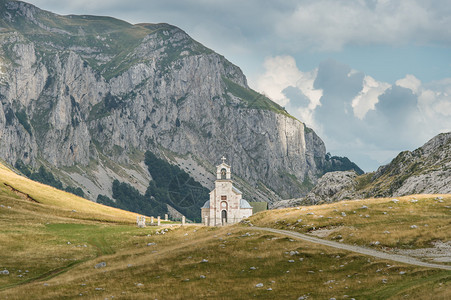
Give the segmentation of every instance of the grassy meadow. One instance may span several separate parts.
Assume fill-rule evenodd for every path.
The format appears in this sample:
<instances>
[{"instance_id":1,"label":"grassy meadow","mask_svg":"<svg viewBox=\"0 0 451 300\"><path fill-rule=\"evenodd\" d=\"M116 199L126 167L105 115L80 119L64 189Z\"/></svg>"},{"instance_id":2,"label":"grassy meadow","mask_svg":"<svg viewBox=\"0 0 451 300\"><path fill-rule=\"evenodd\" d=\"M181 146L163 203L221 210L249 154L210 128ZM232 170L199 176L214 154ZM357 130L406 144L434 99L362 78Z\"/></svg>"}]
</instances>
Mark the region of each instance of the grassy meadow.
<instances>
[{"instance_id":1,"label":"grassy meadow","mask_svg":"<svg viewBox=\"0 0 451 300\"><path fill-rule=\"evenodd\" d=\"M135 214L99 205L23 178L0 166L0 299L241 299L297 299L303 296L307 299L406 299L451 299L451 272L396 263L302 241L240 225L223 227L186 226L137 228ZM315 213L308 223L316 222L313 216L326 213L335 214L334 208L326 206L286 209L260 213L251 218L251 222L264 226L287 223L311 211ZM444 232L448 225L441 216L443 203L432 200L429 205L424 205L431 235L436 230L435 219L441 220ZM370 212L386 200L368 200L368 202L355 202L361 206L365 204ZM418 240L426 240L412 245L419 246L428 241L419 234ZM443 238L448 234L438 232L436 238ZM410 205L400 198L399 206ZM335 204L351 206L351 202ZM347 237L342 233L344 241L348 243ZM8 270L9 274L2 274L2 270ZM422 225L417 221L418 229Z\"/></svg>"},{"instance_id":2,"label":"grassy meadow","mask_svg":"<svg viewBox=\"0 0 451 300\"><path fill-rule=\"evenodd\" d=\"M413 195L403 197L370 199L343 201L335 203L313 206L290 208L268 211L255 215L250 218L251 223L257 226L291 230L303 233L317 233L320 237L345 243L371 247L379 250L428 248L433 246L433 242L438 241L446 242L451 240L451 195Z\"/></svg>"}]
</instances>

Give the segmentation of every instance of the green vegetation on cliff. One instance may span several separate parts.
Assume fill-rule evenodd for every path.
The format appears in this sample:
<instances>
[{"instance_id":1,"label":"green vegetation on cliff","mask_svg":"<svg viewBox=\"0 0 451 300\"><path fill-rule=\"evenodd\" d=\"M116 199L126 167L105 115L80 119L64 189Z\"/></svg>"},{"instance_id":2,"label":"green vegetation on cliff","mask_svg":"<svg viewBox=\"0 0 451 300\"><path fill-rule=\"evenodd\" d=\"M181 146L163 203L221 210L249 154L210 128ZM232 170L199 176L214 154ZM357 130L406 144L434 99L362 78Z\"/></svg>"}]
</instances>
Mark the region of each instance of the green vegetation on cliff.
<instances>
[{"instance_id":1,"label":"green vegetation on cliff","mask_svg":"<svg viewBox=\"0 0 451 300\"><path fill-rule=\"evenodd\" d=\"M150 216L161 216L168 212L166 204L168 204L191 220L200 221L200 208L209 198L209 191L178 167L170 164L166 161L159 158L148 150L145 154L145 162L153 179L150 182L145 195L140 194L138 190L126 183L122 183L117 180L113 181L113 198L117 201L114 201L103 195L98 195L97 202L110 206Z\"/></svg>"},{"instance_id":2,"label":"green vegetation on cliff","mask_svg":"<svg viewBox=\"0 0 451 300\"><path fill-rule=\"evenodd\" d=\"M148 150L145 154L145 162L153 179L150 183L146 195L150 197L154 197L156 201L163 203L167 203L190 219L200 221L200 208L209 198L209 190L205 188L177 166L172 165L156 156Z\"/></svg>"},{"instance_id":3,"label":"green vegetation on cliff","mask_svg":"<svg viewBox=\"0 0 451 300\"><path fill-rule=\"evenodd\" d=\"M97 202L106 205L149 216L161 216L168 212L166 206L163 202L157 202L154 198L143 195L137 190L133 187L126 183L120 182L114 179L112 187L113 193L113 197L116 201L112 200L106 196L102 195L98 195Z\"/></svg>"},{"instance_id":4,"label":"green vegetation on cliff","mask_svg":"<svg viewBox=\"0 0 451 300\"><path fill-rule=\"evenodd\" d=\"M75 188L71 186L64 187L62 182L54 176L51 172L47 170L41 165L37 172L33 172L30 167L24 164L22 160L18 160L15 164L15 168L23 174L29 178L38 182L49 185L56 188L73 194L81 197L85 197L83 190L79 187Z\"/></svg>"},{"instance_id":5,"label":"green vegetation on cliff","mask_svg":"<svg viewBox=\"0 0 451 300\"><path fill-rule=\"evenodd\" d=\"M359 175L365 174L364 173L364 171L346 157L333 156L332 157L330 153L326 153L325 159L324 174L328 172L341 171L348 171L352 170L354 171Z\"/></svg>"},{"instance_id":6,"label":"green vegetation on cliff","mask_svg":"<svg viewBox=\"0 0 451 300\"><path fill-rule=\"evenodd\" d=\"M222 78L226 86L226 91L243 100L244 107L254 109L260 109L273 111L293 118L285 109L265 96L249 88L244 87L240 85L225 77Z\"/></svg>"}]
</instances>

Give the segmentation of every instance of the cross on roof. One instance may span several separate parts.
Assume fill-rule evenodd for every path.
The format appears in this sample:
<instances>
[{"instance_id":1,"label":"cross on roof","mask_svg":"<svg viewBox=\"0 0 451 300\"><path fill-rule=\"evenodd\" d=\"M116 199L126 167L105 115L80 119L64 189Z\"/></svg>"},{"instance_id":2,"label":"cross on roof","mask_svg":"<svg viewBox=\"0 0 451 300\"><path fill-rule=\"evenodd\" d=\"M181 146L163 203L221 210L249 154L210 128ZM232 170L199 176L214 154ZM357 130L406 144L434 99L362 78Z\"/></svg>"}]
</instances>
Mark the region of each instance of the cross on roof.
<instances>
[{"instance_id":1,"label":"cross on roof","mask_svg":"<svg viewBox=\"0 0 451 300\"><path fill-rule=\"evenodd\" d=\"M223 164L224 163L225 163L226 158L224 156L221 158Z\"/></svg>"}]
</instances>

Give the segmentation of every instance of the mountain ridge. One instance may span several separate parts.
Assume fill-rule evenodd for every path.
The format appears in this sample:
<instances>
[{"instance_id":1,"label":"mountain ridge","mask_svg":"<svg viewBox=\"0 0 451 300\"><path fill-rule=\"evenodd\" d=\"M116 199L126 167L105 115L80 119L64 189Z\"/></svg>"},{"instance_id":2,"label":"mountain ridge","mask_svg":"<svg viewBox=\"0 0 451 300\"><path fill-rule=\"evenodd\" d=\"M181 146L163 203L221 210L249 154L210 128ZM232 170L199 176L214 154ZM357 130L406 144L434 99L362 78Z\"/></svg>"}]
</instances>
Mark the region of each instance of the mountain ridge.
<instances>
[{"instance_id":1,"label":"mountain ridge","mask_svg":"<svg viewBox=\"0 0 451 300\"><path fill-rule=\"evenodd\" d=\"M87 198L95 200L99 194L111 196L113 180L129 183L144 194L151 177L144 164L144 152L149 150L173 164L179 165L205 187L210 188L214 180L214 167L220 156L225 155L232 166L237 184L249 200L269 202L306 194L325 169L336 168L335 160L326 160L325 145L315 132L287 113L285 109L248 87L246 78L239 67L233 65L222 56L195 41L181 29L167 24L132 24L109 17L81 16L60 16L20 1L1 1L0 60L0 156L12 165L19 159L36 169L42 164L67 185L82 188Z\"/></svg>"}]
</instances>

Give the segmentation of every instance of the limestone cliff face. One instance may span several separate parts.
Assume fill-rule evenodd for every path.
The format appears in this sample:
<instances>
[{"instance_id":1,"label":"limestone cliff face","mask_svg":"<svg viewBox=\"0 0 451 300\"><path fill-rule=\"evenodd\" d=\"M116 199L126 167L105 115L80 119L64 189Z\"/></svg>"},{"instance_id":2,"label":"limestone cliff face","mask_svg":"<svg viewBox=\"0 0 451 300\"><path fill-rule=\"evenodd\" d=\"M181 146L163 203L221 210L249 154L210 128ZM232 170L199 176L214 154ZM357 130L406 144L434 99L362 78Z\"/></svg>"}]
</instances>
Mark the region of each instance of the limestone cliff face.
<instances>
[{"instance_id":1,"label":"limestone cliff face","mask_svg":"<svg viewBox=\"0 0 451 300\"><path fill-rule=\"evenodd\" d=\"M18 159L35 166L42 164L55 169L63 181L83 188L93 200L99 193L111 195L111 181L116 178L129 183L144 191L150 177L142 162L143 152L150 150L183 167L207 187L212 183L211 175L220 156L225 155L232 166L237 184L249 199L270 201L304 195L322 172L320 165L324 164L325 148L320 138L303 124L286 113L284 109L249 88L242 72L223 57L199 44L178 28L165 24L144 24L132 25L115 19L83 16L58 16L25 3L13 1L0 1L0 158L12 164Z\"/></svg>"}]
</instances>

